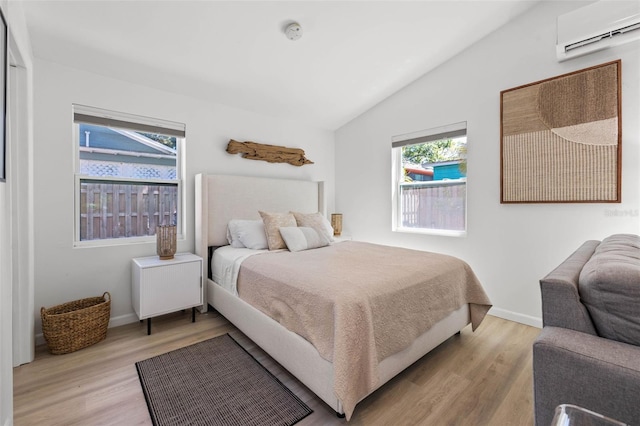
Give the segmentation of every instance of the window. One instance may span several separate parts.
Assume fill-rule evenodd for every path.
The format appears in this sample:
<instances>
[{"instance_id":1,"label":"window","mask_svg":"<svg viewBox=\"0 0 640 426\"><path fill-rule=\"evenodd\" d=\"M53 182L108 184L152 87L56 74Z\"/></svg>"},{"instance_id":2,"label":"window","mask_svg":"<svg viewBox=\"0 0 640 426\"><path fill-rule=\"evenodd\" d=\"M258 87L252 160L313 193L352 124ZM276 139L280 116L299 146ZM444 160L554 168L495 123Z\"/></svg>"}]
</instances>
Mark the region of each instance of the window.
<instances>
[{"instance_id":1,"label":"window","mask_svg":"<svg viewBox=\"0 0 640 426\"><path fill-rule=\"evenodd\" d=\"M466 235L466 155L467 149L466 122L451 125L405 135L396 136L392 140L392 163L393 227L393 231L420 232L453 235Z\"/></svg>"},{"instance_id":2,"label":"window","mask_svg":"<svg viewBox=\"0 0 640 426\"><path fill-rule=\"evenodd\" d=\"M177 123L103 110L74 104L73 109L75 153L76 242L99 240L122 240L131 241L136 238L146 240L155 235L157 225L177 225L181 231L181 186L180 153L185 134L185 125Z\"/></svg>"}]
</instances>

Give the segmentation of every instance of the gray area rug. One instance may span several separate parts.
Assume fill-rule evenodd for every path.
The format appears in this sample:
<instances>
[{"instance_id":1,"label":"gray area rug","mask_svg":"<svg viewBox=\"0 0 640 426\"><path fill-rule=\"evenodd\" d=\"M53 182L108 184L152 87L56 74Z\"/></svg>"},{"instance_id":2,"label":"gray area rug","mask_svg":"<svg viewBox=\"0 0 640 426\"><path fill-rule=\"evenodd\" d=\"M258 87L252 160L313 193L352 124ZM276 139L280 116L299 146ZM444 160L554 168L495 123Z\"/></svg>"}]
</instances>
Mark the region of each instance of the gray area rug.
<instances>
[{"instance_id":1,"label":"gray area rug","mask_svg":"<svg viewBox=\"0 0 640 426\"><path fill-rule=\"evenodd\" d=\"M298 398L227 334L136 363L137 370L153 424L157 426L172 425L292 425L311 413L311 409Z\"/></svg>"}]
</instances>

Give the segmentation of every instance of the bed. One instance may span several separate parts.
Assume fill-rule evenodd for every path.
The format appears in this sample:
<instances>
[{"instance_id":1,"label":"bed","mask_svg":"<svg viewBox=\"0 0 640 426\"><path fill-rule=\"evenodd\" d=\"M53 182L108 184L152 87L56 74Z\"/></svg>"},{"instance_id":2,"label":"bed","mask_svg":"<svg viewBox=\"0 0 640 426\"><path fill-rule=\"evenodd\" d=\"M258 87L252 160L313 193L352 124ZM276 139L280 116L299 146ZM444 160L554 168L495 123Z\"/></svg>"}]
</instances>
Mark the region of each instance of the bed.
<instances>
[{"instance_id":1,"label":"bed","mask_svg":"<svg viewBox=\"0 0 640 426\"><path fill-rule=\"evenodd\" d=\"M325 247L297 252L282 250L248 257L242 264L239 282L240 296L231 288L221 285L209 276L209 265L204 265L203 276L208 277L204 289L206 304L212 306L340 415L350 418L357 403L444 341L471 323L475 330L491 305L468 265L458 259L447 256L355 242L335 242ZM298 212L326 214L324 186L322 182L238 176L198 174L196 180L196 253L210 262L211 247L228 246L227 227L231 220L260 220L260 212ZM432 298L440 306L456 306L438 314L425 330L415 333L413 317L403 317L414 299L430 299L423 294L398 296L388 297L385 278L384 268L379 268L380 282L375 290L359 286L352 296L342 295L325 301L317 287L327 285L324 294L337 292L342 275L377 267L383 258L396 256L397 263L416 255L419 261L428 265L429 274L439 281L438 299ZM382 345L383 335L397 335L409 321L414 334L390 344ZM312 296L322 298L307 305L302 312L287 312ZM376 319L370 327L358 319L353 321L354 311ZM282 287L290 299L283 317L281 308L269 311L271 306L282 307ZM364 309L361 305L361 293L367 293L373 301L375 292L377 303L367 301ZM321 279L303 291L293 286L313 281L314 277ZM458 271L455 276L436 266L441 262ZM309 273L293 272L292 265L305 265ZM359 260L372 262L368 267L356 268ZM319 262L344 265L322 269ZM360 283L362 275L355 275L349 280ZM321 316L324 311L329 317L315 321L315 315ZM381 324L394 325L395 329L383 329ZM332 274L317 273L324 270L340 271ZM317 339L318 335L328 338L328 343ZM456 305L461 296L466 303ZM459 288L448 293L447 287ZM369 303L376 308L369 312ZM425 291L416 286L416 291Z\"/></svg>"}]
</instances>

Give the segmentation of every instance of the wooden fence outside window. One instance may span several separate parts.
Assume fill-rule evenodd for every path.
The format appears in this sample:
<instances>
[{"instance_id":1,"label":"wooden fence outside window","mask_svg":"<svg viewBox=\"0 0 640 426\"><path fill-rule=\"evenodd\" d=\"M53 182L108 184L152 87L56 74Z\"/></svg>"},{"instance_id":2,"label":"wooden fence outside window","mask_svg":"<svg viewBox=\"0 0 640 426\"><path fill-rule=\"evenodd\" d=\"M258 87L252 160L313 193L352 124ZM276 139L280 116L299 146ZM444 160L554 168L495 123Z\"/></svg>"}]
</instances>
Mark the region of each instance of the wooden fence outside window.
<instances>
[{"instance_id":1,"label":"wooden fence outside window","mask_svg":"<svg viewBox=\"0 0 640 426\"><path fill-rule=\"evenodd\" d=\"M80 181L80 240L89 240L149 236L155 235L157 225L168 225L177 223L178 186L174 184L165 185L159 184L148 184L89 182Z\"/></svg>"},{"instance_id":2,"label":"wooden fence outside window","mask_svg":"<svg viewBox=\"0 0 640 426\"><path fill-rule=\"evenodd\" d=\"M418 183L402 183L400 193L402 218L402 227L464 231L466 227L466 181L453 180L451 181L438 181Z\"/></svg>"}]
</instances>

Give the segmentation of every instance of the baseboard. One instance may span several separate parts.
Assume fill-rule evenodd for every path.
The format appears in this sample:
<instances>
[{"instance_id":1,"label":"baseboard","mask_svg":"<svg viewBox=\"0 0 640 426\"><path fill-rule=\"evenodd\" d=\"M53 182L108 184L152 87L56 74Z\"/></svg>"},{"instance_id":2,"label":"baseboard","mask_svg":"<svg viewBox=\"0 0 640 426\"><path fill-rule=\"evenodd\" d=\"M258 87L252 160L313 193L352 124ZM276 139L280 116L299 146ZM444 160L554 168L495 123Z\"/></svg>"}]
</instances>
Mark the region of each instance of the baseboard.
<instances>
[{"instance_id":1,"label":"baseboard","mask_svg":"<svg viewBox=\"0 0 640 426\"><path fill-rule=\"evenodd\" d=\"M542 319L540 318L527 315L506 310L499 308L493 307L489 310L489 314L497 317L531 326L539 328L542 328Z\"/></svg>"},{"instance_id":2,"label":"baseboard","mask_svg":"<svg viewBox=\"0 0 640 426\"><path fill-rule=\"evenodd\" d=\"M111 317L109 321L108 328L120 326L139 321L137 316L134 312L116 317ZM42 333L40 333L35 335L35 346L41 345L46 343L46 342Z\"/></svg>"},{"instance_id":3,"label":"baseboard","mask_svg":"<svg viewBox=\"0 0 640 426\"><path fill-rule=\"evenodd\" d=\"M111 317L109 323L108 327L110 328L128 324L131 323L139 321L138 316L134 313L131 313L123 315L116 317Z\"/></svg>"}]
</instances>

